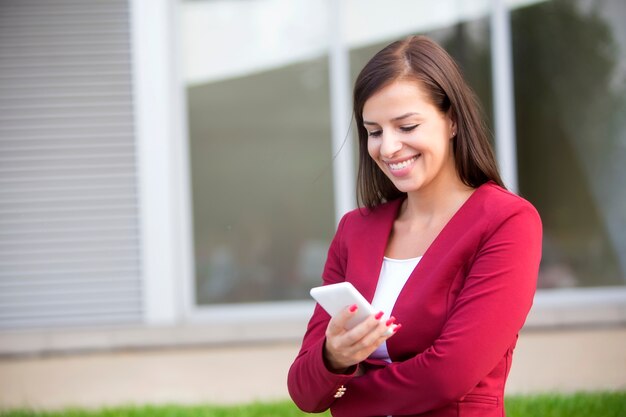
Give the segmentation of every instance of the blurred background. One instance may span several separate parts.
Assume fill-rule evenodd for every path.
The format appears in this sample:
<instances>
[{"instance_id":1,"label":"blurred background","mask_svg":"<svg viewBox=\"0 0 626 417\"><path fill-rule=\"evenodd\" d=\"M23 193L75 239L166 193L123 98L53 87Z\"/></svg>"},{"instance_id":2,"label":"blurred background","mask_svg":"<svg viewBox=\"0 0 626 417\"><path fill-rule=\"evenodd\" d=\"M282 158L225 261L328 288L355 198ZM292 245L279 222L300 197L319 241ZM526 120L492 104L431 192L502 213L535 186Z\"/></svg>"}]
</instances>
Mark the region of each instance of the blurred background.
<instances>
[{"instance_id":1,"label":"blurred background","mask_svg":"<svg viewBox=\"0 0 626 417\"><path fill-rule=\"evenodd\" d=\"M350 124L350 88L360 69L372 55L391 41L413 34L427 34L447 49L456 59L482 102L508 186L538 207L544 226L544 248L535 307L522 334L510 385L511 392L626 388L626 33L626 3L622 0L471 0L411 1L349 0L0 0L0 407L33 404L52 407L74 404L98 405L132 401L234 401L286 397L285 376L313 307L307 291L318 283L338 217L354 205L354 128ZM242 366L251 377L236 393L225 391L232 366ZM508 110L513 121L502 127L496 120ZM509 76L511 84L496 82L498 70ZM133 392L145 380L155 389ZM274 383L263 378L278 369Z\"/></svg>"}]
</instances>

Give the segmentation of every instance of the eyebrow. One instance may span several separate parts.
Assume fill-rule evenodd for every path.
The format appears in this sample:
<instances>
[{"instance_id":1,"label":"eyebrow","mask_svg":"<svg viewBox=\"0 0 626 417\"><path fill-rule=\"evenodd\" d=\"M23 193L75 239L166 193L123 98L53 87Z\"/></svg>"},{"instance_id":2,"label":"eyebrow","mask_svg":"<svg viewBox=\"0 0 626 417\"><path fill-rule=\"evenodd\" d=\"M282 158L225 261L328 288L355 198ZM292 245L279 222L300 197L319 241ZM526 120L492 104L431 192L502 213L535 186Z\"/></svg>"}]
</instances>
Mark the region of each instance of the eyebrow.
<instances>
[{"instance_id":1,"label":"eyebrow","mask_svg":"<svg viewBox=\"0 0 626 417\"><path fill-rule=\"evenodd\" d=\"M391 121L396 121L401 120L407 118L411 116L420 115L419 113L415 112L410 112L391 119ZM363 120L363 124L366 125L377 125L377 123Z\"/></svg>"}]
</instances>

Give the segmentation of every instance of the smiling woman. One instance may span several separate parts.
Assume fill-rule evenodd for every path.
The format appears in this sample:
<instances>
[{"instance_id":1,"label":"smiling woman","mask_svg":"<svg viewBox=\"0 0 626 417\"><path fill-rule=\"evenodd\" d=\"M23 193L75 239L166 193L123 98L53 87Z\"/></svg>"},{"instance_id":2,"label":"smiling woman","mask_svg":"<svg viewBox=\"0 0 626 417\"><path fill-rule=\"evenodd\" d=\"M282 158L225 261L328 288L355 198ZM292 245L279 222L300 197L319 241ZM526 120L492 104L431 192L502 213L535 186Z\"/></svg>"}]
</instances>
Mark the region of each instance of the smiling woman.
<instances>
[{"instance_id":1,"label":"smiling woman","mask_svg":"<svg viewBox=\"0 0 626 417\"><path fill-rule=\"evenodd\" d=\"M347 213L342 219L330 248L323 275L324 285L346 281L352 283L378 311L350 330L346 325L358 308L352 305L331 318L318 305L310 321L300 352L289 371L288 384L293 401L305 412L320 412L330 408L334 416L426 415L431 416L504 416L504 388L517 338L533 301L541 253L541 222L533 205L504 189L474 95L450 55L427 37L413 36L386 46L367 63L354 83L354 111L359 139L359 192L364 208ZM395 323L394 332L387 331Z\"/></svg>"},{"instance_id":2,"label":"smiling woman","mask_svg":"<svg viewBox=\"0 0 626 417\"><path fill-rule=\"evenodd\" d=\"M388 176L377 158L370 153L378 149L383 152L389 152L399 145L393 132L401 132L409 135L403 138L415 141L418 146L423 146L424 138L428 138L428 147L436 146L432 141L435 132L446 158L451 158L453 165L445 169L448 175L458 176L463 184L474 188L490 179L502 187L502 185L479 106L474 94L462 78L459 68L449 55L433 42L426 42L422 39L421 49L410 48L408 43L396 42L381 50L365 67L356 81L354 95L354 113L359 139L359 195L362 203L370 209L383 201L399 197L404 191L391 182L400 175ZM392 163L405 162L396 155ZM380 149L373 138L381 138ZM440 61L434 61L434 56L444 56ZM387 132L380 124L387 121ZM379 156L391 160L389 156L383 154ZM374 117L384 119L373 121ZM388 140L382 140L385 134Z\"/></svg>"},{"instance_id":3,"label":"smiling woman","mask_svg":"<svg viewBox=\"0 0 626 417\"><path fill-rule=\"evenodd\" d=\"M428 188L432 183L446 176L456 177L451 142L455 135L456 127L449 116L440 112L422 91L418 82L408 80L393 82L372 96L365 105L363 111L364 125L368 127L367 153L399 191L405 192ZM415 109L420 111L410 112Z\"/></svg>"}]
</instances>

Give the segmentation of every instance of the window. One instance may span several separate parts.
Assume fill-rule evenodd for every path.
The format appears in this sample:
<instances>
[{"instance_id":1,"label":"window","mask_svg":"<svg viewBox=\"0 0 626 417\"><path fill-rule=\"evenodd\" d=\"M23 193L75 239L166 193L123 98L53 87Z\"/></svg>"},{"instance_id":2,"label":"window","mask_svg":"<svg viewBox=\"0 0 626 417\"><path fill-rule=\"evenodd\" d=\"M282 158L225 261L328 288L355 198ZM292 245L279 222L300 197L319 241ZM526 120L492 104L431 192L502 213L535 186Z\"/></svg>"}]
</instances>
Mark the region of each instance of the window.
<instances>
[{"instance_id":1,"label":"window","mask_svg":"<svg viewBox=\"0 0 626 417\"><path fill-rule=\"evenodd\" d=\"M626 277L626 165L626 38L622 23L626 20L626 7L622 0L613 0L602 2L555 0L512 11L512 22L520 192L540 210L544 226L544 250L539 285L544 288L624 285Z\"/></svg>"},{"instance_id":2,"label":"window","mask_svg":"<svg viewBox=\"0 0 626 417\"><path fill-rule=\"evenodd\" d=\"M195 293L199 305L264 301L308 299L307 290L318 282L333 230L333 183L327 50L329 3L304 0L283 2L269 0L261 2L186 1L182 3L192 182L196 270ZM538 208L544 221L544 253L539 282L540 288L623 285L626 274L626 194L618 179L626 177L626 150L624 137L626 40L620 25L626 13L620 0L602 2L555 0L530 4L520 2L511 11L513 40L517 139L520 193ZM400 16L381 2L346 2L345 28L353 79L366 61L391 40L418 32L435 38L456 58L482 103L490 126L492 118L491 56L488 1L473 1L437 14L424 14L421 2L403 2L408 12Z\"/></svg>"},{"instance_id":3,"label":"window","mask_svg":"<svg viewBox=\"0 0 626 417\"><path fill-rule=\"evenodd\" d=\"M187 99L191 162L196 271L196 304L211 304L306 299L311 286L318 285L334 226L332 158L331 143L327 46L323 8L317 11L316 2L303 1L293 2L278 14L275 2L183 2L184 40L186 47Z\"/></svg>"}]
</instances>

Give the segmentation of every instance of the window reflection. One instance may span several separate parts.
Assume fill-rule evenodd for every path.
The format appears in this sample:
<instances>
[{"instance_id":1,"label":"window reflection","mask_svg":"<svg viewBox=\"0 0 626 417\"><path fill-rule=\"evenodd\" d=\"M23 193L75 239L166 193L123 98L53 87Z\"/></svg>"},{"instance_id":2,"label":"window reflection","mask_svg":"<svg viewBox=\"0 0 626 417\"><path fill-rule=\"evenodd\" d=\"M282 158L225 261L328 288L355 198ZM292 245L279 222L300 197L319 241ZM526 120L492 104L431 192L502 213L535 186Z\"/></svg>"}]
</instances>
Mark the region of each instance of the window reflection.
<instances>
[{"instance_id":1,"label":"window reflection","mask_svg":"<svg viewBox=\"0 0 626 417\"><path fill-rule=\"evenodd\" d=\"M318 248L327 246L332 236L334 221L332 190L332 170L328 100L327 59L319 59L234 79L192 86L188 90L188 98L196 261L196 290L198 303L261 301L305 298L312 283L318 283L326 253Z\"/></svg>"},{"instance_id":2,"label":"window reflection","mask_svg":"<svg viewBox=\"0 0 626 417\"><path fill-rule=\"evenodd\" d=\"M183 31L192 184L196 272L196 303L205 304L305 299L311 287L318 284L334 225L331 136L330 129L326 15L319 2L308 0L267 0L262 2L188 1L183 3Z\"/></svg>"},{"instance_id":3,"label":"window reflection","mask_svg":"<svg viewBox=\"0 0 626 417\"><path fill-rule=\"evenodd\" d=\"M307 27L288 25L292 41L275 45L279 50L274 61L264 58L260 68L241 70L251 59L235 59L242 50L235 45L214 50L195 64L188 90L189 127L193 194L197 300L198 304L299 299L308 299L308 288L317 285L334 227L328 65L323 46L328 3L300 0L289 3L290 20L315 15ZM623 285L626 277L626 194L623 182L626 178L626 32L621 27L626 18L626 4L622 1L551 0L511 10L512 22L520 193L538 208L544 222L544 251L539 283L542 288L585 286ZM492 95L488 6L484 1L467 2L482 13L441 17L423 24L436 29L412 32L429 35L444 46L457 60L482 103L489 125L492 117ZM350 54L353 80L366 61L391 39L383 33L357 30ZM243 27L261 29L251 22L260 11L254 8L242 13L225 13L239 2L209 2ZM285 37L270 31L246 51L250 52ZM366 20L380 13L359 14L352 29L369 27ZM215 79L203 79L203 71L211 69L215 60ZM214 33L207 40L224 44ZM232 41L241 42L251 37L242 35ZM394 39L411 34L394 32ZM273 2L255 2L257 8ZM367 2L373 7L384 3ZM221 32L229 26L223 22Z\"/></svg>"},{"instance_id":4,"label":"window reflection","mask_svg":"<svg viewBox=\"0 0 626 417\"><path fill-rule=\"evenodd\" d=\"M623 285L626 277L626 150L626 92L625 88L626 50L626 34L623 30L623 23L626 19L626 5L620 0L602 2L554 0L514 11L512 17L519 167L521 192L534 203L540 212L544 223L544 251L539 286L548 287Z\"/></svg>"}]
</instances>

